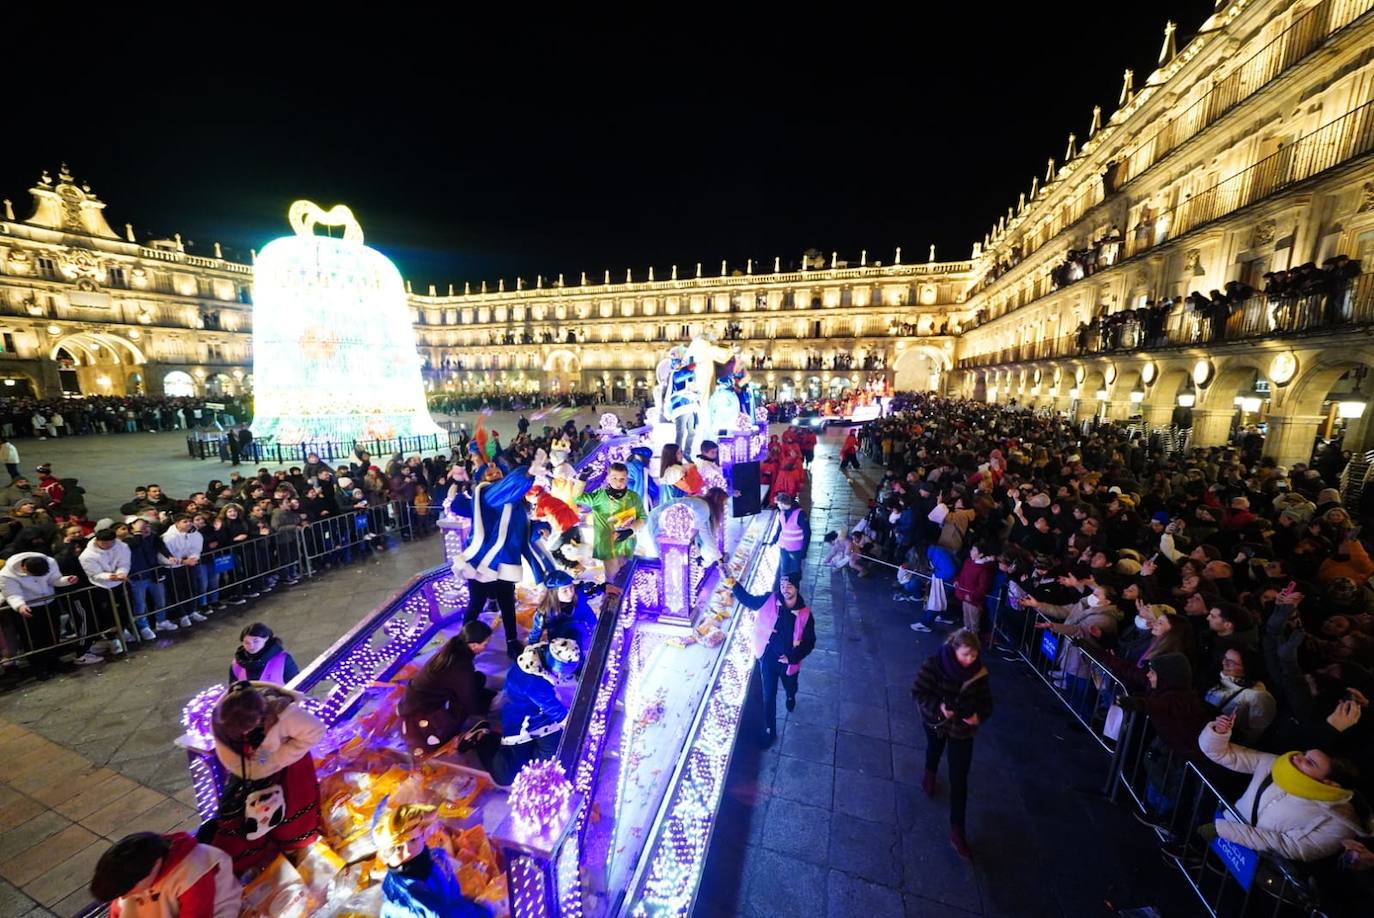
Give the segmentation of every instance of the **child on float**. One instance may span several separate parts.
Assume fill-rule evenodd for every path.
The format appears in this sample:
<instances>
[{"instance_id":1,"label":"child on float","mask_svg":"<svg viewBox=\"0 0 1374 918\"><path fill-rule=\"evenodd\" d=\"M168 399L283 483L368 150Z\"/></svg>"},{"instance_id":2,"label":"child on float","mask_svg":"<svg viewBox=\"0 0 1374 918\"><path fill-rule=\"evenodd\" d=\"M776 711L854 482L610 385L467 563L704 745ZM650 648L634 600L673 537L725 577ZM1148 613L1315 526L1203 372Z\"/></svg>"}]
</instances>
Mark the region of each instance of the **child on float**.
<instances>
[{"instance_id":1,"label":"child on float","mask_svg":"<svg viewBox=\"0 0 1374 918\"><path fill-rule=\"evenodd\" d=\"M109 918L237 918L241 905L242 890L233 870L230 856L216 847L198 843L191 834L139 832L121 838L100 857L88 888L97 902L110 903Z\"/></svg>"},{"instance_id":2,"label":"child on float","mask_svg":"<svg viewBox=\"0 0 1374 918\"><path fill-rule=\"evenodd\" d=\"M281 641L267 624L255 622L242 629L240 636L240 647L236 649L230 668L230 684L241 681L262 682L284 686L293 680L299 673L299 667L291 654L285 651Z\"/></svg>"},{"instance_id":3,"label":"child on float","mask_svg":"<svg viewBox=\"0 0 1374 918\"><path fill-rule=\"evenodd\" d=\"M216 756L228 775L220 798L219 811L213 826L213 845L231 855L236 876L266 865L282 853L294 858L319 837L321 820L318 779L310 749L324 736L325 724L303 707L304 694L263 682L239 681L215 705L211 721Z\"/></svg>"},{"instance_id":4,"label":"child on float","mask_svg":"<svg viewBox=\"0 0 1374 918\"><path fill-rule=\"evenodd\" d=\"M475 667L476 658L488 647L492 633L491 627L478 619L465 624L459 632L434 653L409 683L396 710L402 720L401 729L408 748L417 756L431 755L455 736L463 732L463 724L472 716L481 717L487 713L496 693L486 687L486 675ZM490 725L482 719L467 734L479 737ZM466 738L459 746L459 751L466 751L469 742Z\"/></svg>"},{"instance_id":5,"label":"child on float","mask_svg":"<svg viewBox=\"0 0 1374 918\"><path fill-rule=\"evenodd\" d=\"M557 638L547 642L529 643L508 671L504 688L505 699L500 711L502 734L477 730L464 739L474 746L483 766L498 785L508 786L526 763L538 759L548 759L556 755L568 714L568 708L559 698L556 688L559 683L572 678L581 662L581 655L576 642L566 638Z\"/></svg>"},{"instance_id":6,"label":"child on float","mask_svg":"<svg viewBox=\"0 0 1374 918\"><path fill-rule=\"evenodd\" d=\"M392 805L383 800L374 819L373 836L379 857L388 869L381 888L382 902L379 918L488 918L489 910L463 896L452 860L443 848L428 846L427 841L436 829L435 807L416 803Z\"/></svg>"},{"instance_id":7,"label":"child on float","mask_svg":"<svg viewBox=\"0 0 1374 918\"><path fill-rule=\"evenodd\" d=\"M583 658L588 654L597 623L597 617L590 607L584 594L577 586L571 574L562 570L554 570L543 580L546 591L540 606L536 612L528 638L530 643L534 644L559 638L567 638L575 641Z\"/></svg>"}]
</instances>

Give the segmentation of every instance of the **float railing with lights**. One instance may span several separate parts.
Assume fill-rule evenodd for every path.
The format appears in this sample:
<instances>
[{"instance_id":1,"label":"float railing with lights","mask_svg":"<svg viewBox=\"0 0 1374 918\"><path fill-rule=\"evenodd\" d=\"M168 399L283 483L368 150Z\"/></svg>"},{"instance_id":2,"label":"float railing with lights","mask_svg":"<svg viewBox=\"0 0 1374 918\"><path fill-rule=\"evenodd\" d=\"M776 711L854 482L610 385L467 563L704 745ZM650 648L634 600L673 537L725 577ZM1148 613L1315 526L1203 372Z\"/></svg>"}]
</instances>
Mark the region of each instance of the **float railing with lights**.
<instances>
[{"instance_id":1,"label":"float railing with lights","mask_svg":"<svg viewBox=\"0 0 1374 918\"><path fill-rule=\"evenodd\" d=\"M387 681L444 627L455 623L466 609L467 586L445 566L420 573L365 617L293 679L290 687L307 695L305 705L330 727L348 719L365 698L371 683ZM226 686L215 685L196 695L183 710L182 722L186 732L177 742L186 749L199 813L208 820L217 813L220 791L226 776L215 755L209 715Z\"/></svg>"},{"instance_id":2,"label":"float railing with lights","mask_svg":"<svg viewBox=\"0 0 1374 918\"><path fill-rule=\"evenodd\" d=\"M665 601L665 559L636 559L626 570L623 596L608 596L558 756L559 776L522 808L512 800L512 814L496 833L506 859L512 915L518 918L574 918L639 913L645 901L671 906L666 913L687 914L694 897L753 664L754 613L739 607L714 570L685 583L693 613L685 618ZM748 591L771 590L776 572L776 552L766 551L776 524L772 512L751 519L727 563ZM681 543L692 567L701 566L691 529L664 535ZM522 822L520 809L540 814Z\"/></svg>"}]
</instances>

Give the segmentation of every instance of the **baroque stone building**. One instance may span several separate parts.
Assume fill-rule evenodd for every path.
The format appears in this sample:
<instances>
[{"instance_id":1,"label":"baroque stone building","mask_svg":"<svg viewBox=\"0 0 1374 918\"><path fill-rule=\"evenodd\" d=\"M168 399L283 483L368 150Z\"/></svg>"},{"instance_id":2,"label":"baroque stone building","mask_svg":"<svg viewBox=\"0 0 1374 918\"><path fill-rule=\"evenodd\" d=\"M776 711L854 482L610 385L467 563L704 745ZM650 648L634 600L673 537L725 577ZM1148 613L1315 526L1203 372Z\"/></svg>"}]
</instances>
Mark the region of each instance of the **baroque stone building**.
<instances>
[{"instance_id":1,"label":"baroque stone building","mask_svg":"<svg viewBox=\"0 0 1374 918\"><path fill-rule=\"evenodd\" d=\"M614 401L649 395L655 383L655 367L670 346L704 332L740 354L753 379L771 398L838 396L847 388L883 382L897 389L939 389L953 364L962 300L970 278L971 262L902 264L899 249L890 265L871 263L863 252L858 266L841 265L837 255L807 257L802 271L756 270L751 262L733 271L723 262L718 276L705 276L699 263L689 278L654 279L652 270L643 278L613 282L608 271L597 284L582 276L576 284L515 281L514 288L447 296L413 296L418 343L435 389L455 393L498 390L592 393Z\"/></svg>"},{"instance_id":2,"label":"baroque stone building","mask_svg":"<svg viewBox=\"0 0 1374 918\"><path fill-rule=\"evenodd\" d=\"M1085 112L1086 130L1072 134L964 261L911 263L898 249L889 263L808 252L800 271L751 262L622 276L520 279L409 294L419 351L431 392L578 392L619 400L649 393L664 349L703 330L736 349L769 397L815 397L880 380L898 390L934 388L1001 402L1191 430L1193 444L1220 444L1240 425L1267 424L1266 451L1286 462L1307 458L1315 437L1343 435L1346 446L1366 446L1365 374L1374 354L1374 0L1224 0L1185 44L1167 24L1156 70L1139 81L1127 70L1115 112ZM33 187L33 216L17 221L9 205L0 229L0 379L41 392L162 391L171 383L211 392L251 386L251 265L190 255L177 239L138 244L111 231L98 198L64 172Z\"/></svg>"},{"instance_id":3,"label":"baroque stone building","mask_svg":"<svg viewBox=\"0 0 1374 918\"><path fill-rule=\"evenodd\" d=\"M1374 1L1357 0L1236 0L1219 6L1187 46L1179 48L1169 24L1156 71L1138 83L1127 70L1118 108L1105 122L1095 110L1081 144L1070 134L1063 156L1029 181L1029 189L984 239L966 304L976 321L959 340L956 390L986 400L1120 419L1138 415L1151 428L1177 422L1190 428L1193 445L1220 445L1240 425L1267 424L1266 452L1284 463L1308 459L1316 437L1343 434L1346 447L1362 448L1368 441L1361 383L1374 351L1374 167Z\"/></svg>"},{"instance_id":4,"label":"baroque stone building","mask_svg":"<svg viewBox=\"0 0 1374 918\"><path fill-rule=\"evenodd\" d=\"M111 228L104 213L105 204L63 166L55 180L46 171L31 191L33 212L25 219L17 219L13 202L6 200L0 226L0 382L2 395L121 394L125 393L231 395L251 388L251 266L217 257L188 255L180 237L138 243L128 223L122 236Z\"/></svg>"}]
</instances>

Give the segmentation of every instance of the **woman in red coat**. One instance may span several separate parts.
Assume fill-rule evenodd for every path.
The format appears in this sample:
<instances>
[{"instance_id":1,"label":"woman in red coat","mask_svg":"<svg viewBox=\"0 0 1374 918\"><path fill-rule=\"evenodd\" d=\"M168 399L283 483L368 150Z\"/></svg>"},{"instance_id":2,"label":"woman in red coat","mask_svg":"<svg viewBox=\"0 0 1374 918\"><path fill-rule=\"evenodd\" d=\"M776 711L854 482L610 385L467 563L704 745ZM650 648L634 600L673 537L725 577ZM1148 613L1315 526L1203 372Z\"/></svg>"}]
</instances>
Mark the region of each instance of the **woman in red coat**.
<instances>
[{"instance_id":1,"label":"woman in red coat","mask_svg":"<svg viewBox=\"0 0 1374 918\"><path fill-rule=\"evenodd\" d=\"M852 429L847 433L841 449L841 459L840 468L842 472L851 467L858 470L859 466L858 454L859 450L859 441L856 431Z\"/></svg>"},{"instance_id":2,"label":"woman in red coat","mask_svg":"<svg viewBox=\"0 0 1374 918\"><path fill-rule=\"evenodd\" d=\"M770 439L766 456L760 464L760 471L761 485L771 486L780 464L781 458L781 449L778 437L774 435Z\"/></svg>"},{"instance_id":3,"label":"woman in red coat","mask_svg":"<svg viewBox=\"0 0 1374 918\"><path fill-rule=\"evenodd\" d=\"M991 553L985 545L974 545L970 550L969 556L964 562L955 582L955 594L963 606L964 628L976 634L980 632L980 626L986 598L994 583L996 571L996 555Z\"/></svg>"},{"instance_id":4,"label":"woman in red coat","mask_svg":"<svg viewBox=\"0 0 1374 918\"><path fill-rule=\"evenodd\" d=\"M803 459L801 451L795 442L785 442L782 448L780 464L769 494L770 506L778 493L787 493L797 499L806 484L806 473L803 467Z\"/></svg>"}]
</instances>

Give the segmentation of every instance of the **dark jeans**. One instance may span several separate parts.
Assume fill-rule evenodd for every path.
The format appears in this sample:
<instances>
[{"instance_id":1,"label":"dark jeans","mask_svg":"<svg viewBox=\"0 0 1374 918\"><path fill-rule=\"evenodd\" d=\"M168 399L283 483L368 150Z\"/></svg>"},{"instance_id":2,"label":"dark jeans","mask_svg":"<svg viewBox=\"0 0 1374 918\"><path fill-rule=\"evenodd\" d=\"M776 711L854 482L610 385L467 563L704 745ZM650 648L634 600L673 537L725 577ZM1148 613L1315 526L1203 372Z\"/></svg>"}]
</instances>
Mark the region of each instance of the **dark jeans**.
<instances>
[{"instance_id":1,"label":"dark jeans","mask_svg":"<svg viewBox=\"0 0 1374 918\"><path fill-rule=\"evenodd\" d=\"M937 772L941 756L948 750L948 766L951 815L950 820L952 828L964 829L968 784L968 774L971 766L974 738L957 739L940 736L930 726L926 725L927 746L925 764L926 771Z\"/></svg>"},{"instance_id":2,"label":"dark jeans","mask_svg":"<svg viewBox=\"0 0 1374 918\"><path fill-rule=\"evenodd\" d=\"M847 468L859 469L860 465L858 460L857 455L845 455L842 459L840 465L840 470L843 471Z\"/></svg>"},{"instance_id":3,"label":"dark jeans","mask_svg":"<svg viewBox=\"0 0 1374 918\"><path fill-rule=\"evenodd\" d=\"M524 765L536 759L549 759L555 757L564 731L560 730L551 734L536 738L528 742L515 745L502 745L500 735L493 732L486 735L476 746L477 755L495 783L504 787L510 785Z\"/></svg>"},{"instance_id":4,"label":"dark jeans","mask_svg":"<svg viewBox=\"0 0 1374 918\"><path fill-rule=\"evenodd\" d=\"M776 707L777 685L780 679L788 698L794 698L798 690L799 682L799 674L789 676L786 672L786 664L781 663L775 658L770 660L766 657L758 660L758 668L763 690L764 726L768 730L776 734Z\"/></svg>"},{"instance_id":5,"label":"dark jeans","mask_svg":"<svg viewBox=\"0 0 1374 918\"><path fill-rule=\"evenodd\" d=\"M469 592L469 602L465 617L465 622L474 620L480 615L489 599L494 599L500 611L506 642L518 641L514 583L500 580L485 582L471 579L467 581Z\"/></svg>"},{"instance_id":6,"label":"dark jeans","mask_svg":"<svg viewBox=\"0 0 1374 918\"><path fill-rule=\"evenodd\" d=\"M782 576L791 573L800 573L802 569L802 562L805 549L799 550L791 550L780 548L778 569L779 583Z\"/></svg>"},{"instance_id":7,"label":"dark jeans","mask_svg":"<svg viewBox=\"0 0 1374 918\"><path fill-rule=\"evenodd\" d=\"M6 463L6 468L10 475L12 482L22 476L21 475L20 466L16 463Z\"/></svg>"}]
</instances>

